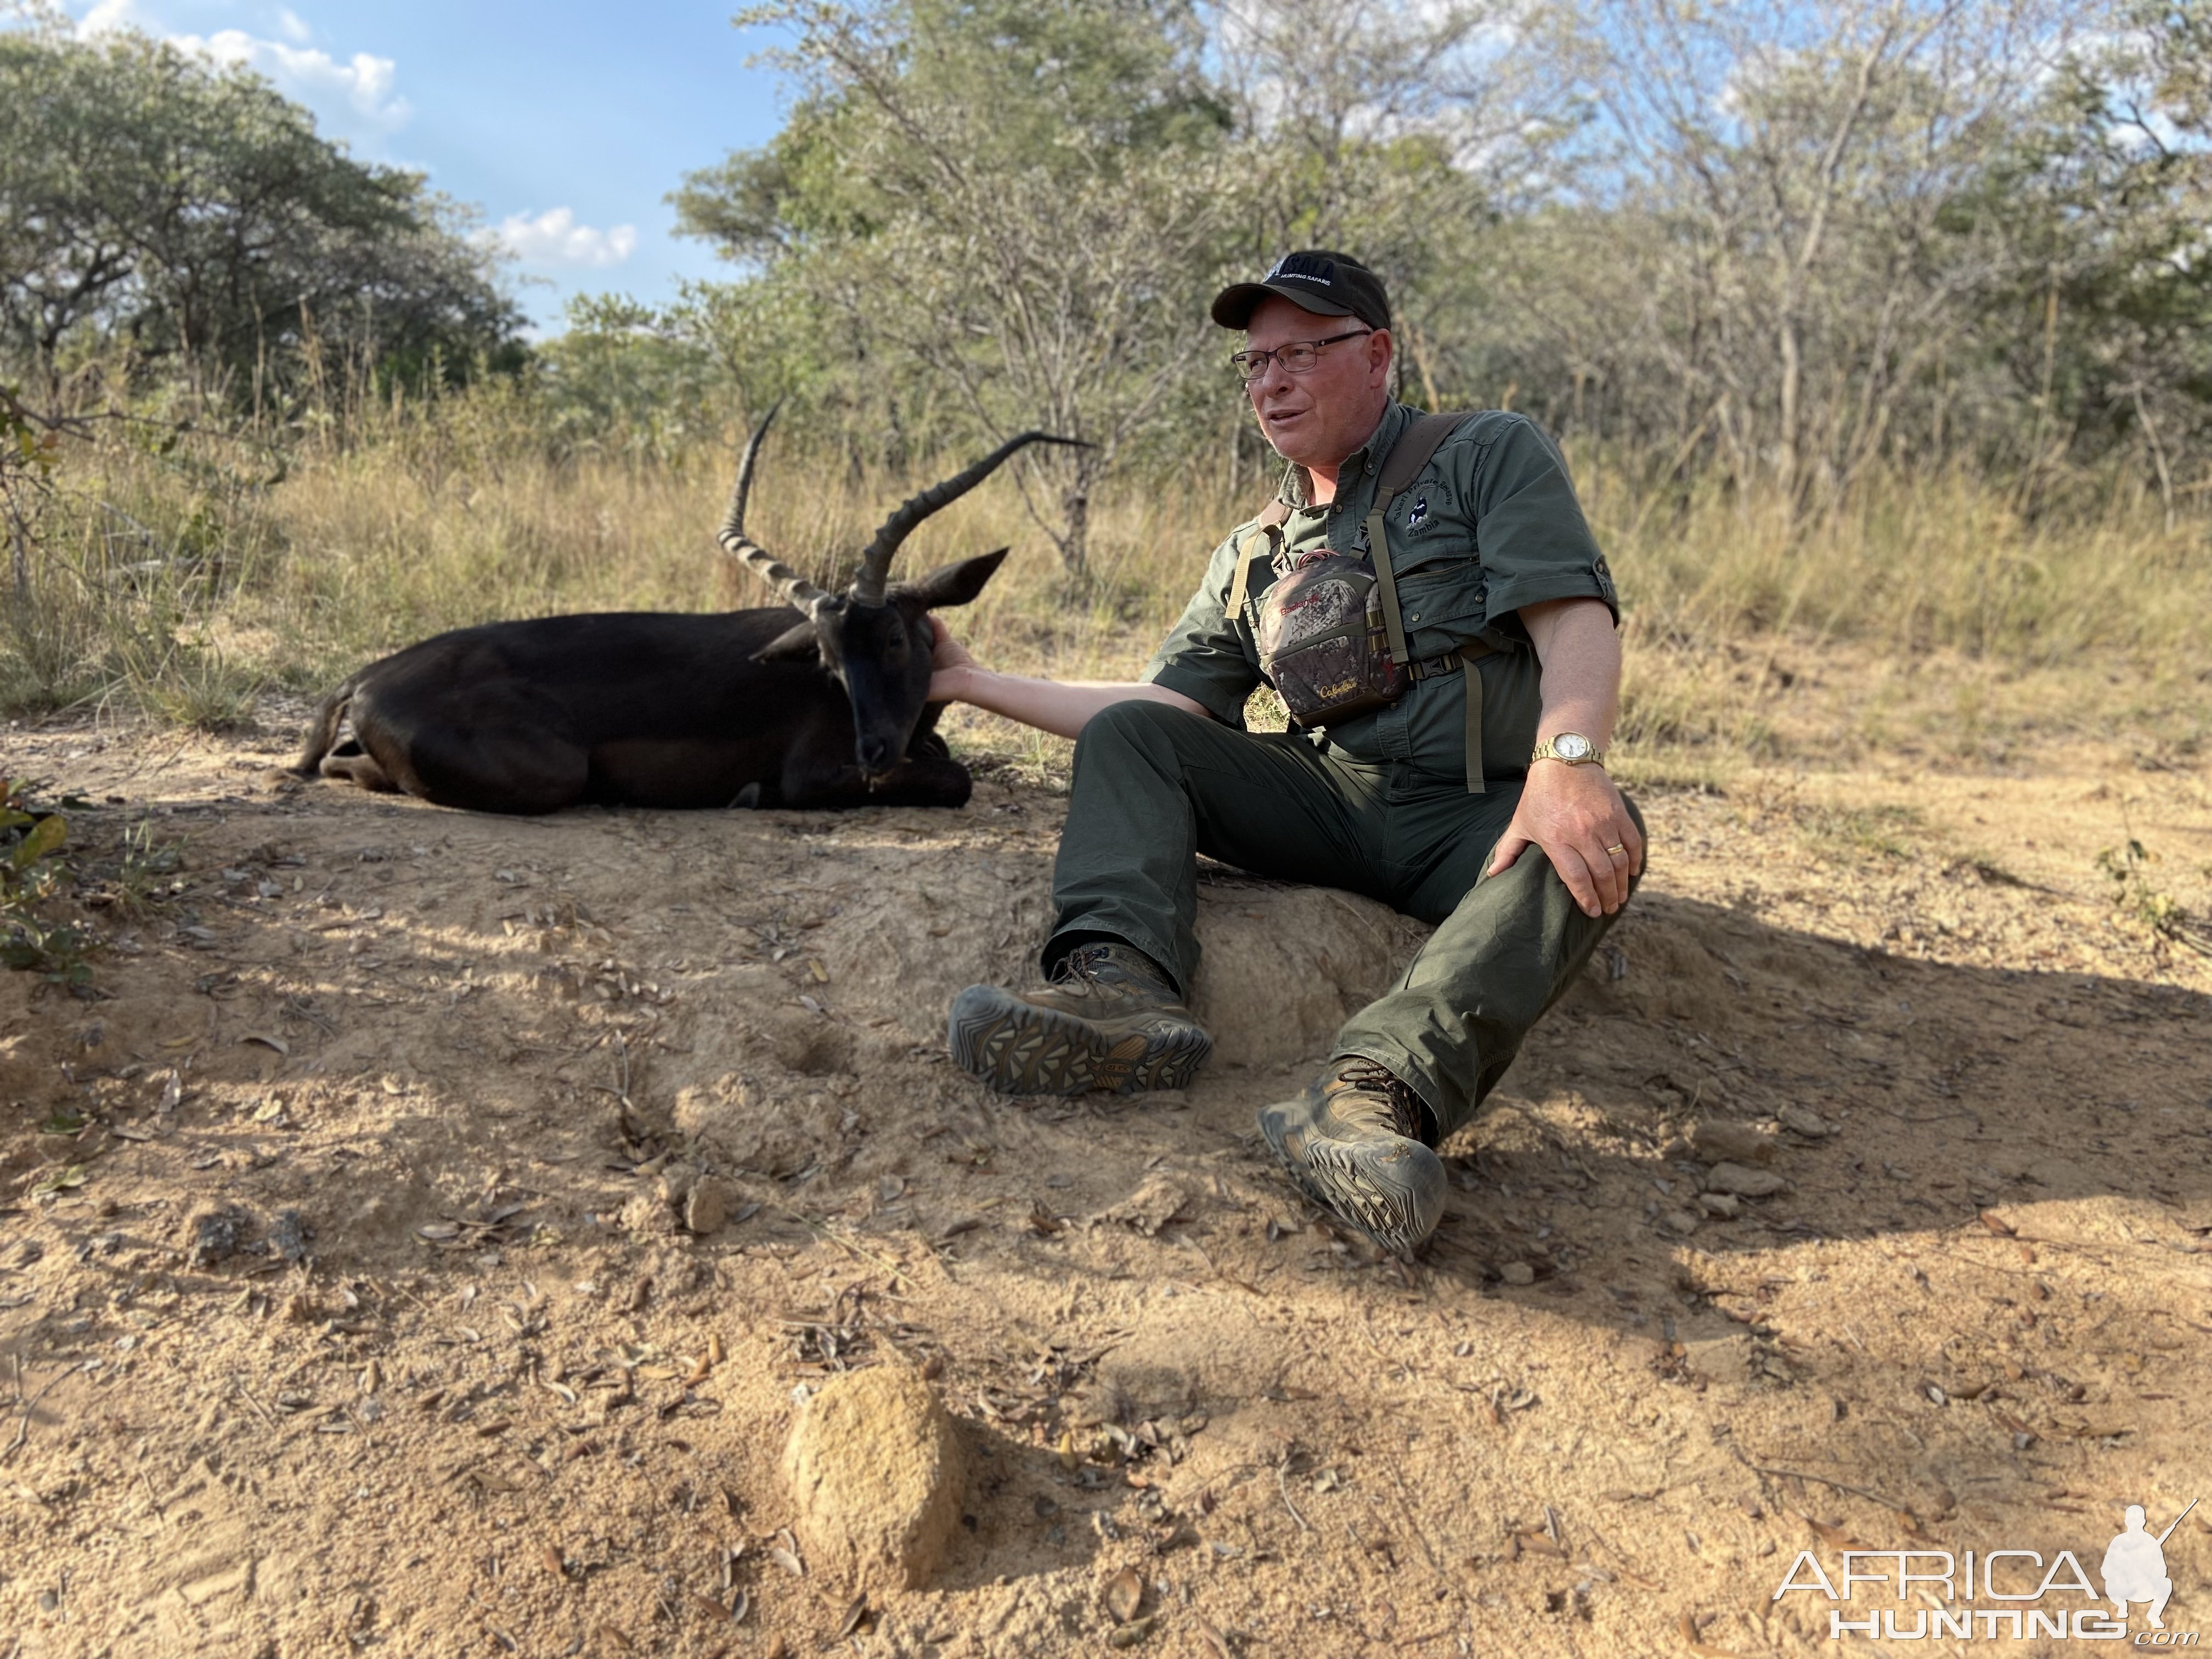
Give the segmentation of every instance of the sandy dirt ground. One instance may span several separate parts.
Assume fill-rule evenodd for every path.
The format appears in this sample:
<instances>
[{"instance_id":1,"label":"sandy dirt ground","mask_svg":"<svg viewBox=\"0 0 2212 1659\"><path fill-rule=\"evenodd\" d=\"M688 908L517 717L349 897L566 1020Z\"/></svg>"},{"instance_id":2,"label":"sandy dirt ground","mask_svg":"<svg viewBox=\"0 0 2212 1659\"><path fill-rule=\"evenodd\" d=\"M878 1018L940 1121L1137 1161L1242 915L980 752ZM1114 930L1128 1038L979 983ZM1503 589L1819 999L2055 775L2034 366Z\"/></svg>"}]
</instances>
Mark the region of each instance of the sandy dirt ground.
<instances>
[{"instance_id":1,"label":"sandy dirt ground","mask_svg":"<svg viewBox=\"0 0 2212 1659\"><path fill-rule=\"evenodd\" d=\"M1999 1624L1911 1646L1831 1632L1825 1595L1774 1593L1805 1551L1832 1577L1845 1549L2069 1552L2094 1574L2129 1502L2160 1527L2212 1486L2212 964L2118 905L2099 853L2140 842L2143 892L2212 910L2212 799L2204 775L2077 749L2021 765L1743 774L1725 793L1649 792L1654 867L1632 911L1451 1154L1451 1212L1419 1261L1382 1261L1304 1206L1264 1159L1252 1112L1302 1082L1346 1011L1382 988L1422 931L1358 898L1207 872L1200 1004L1218 1058L1182 1095L1035 1104L993 1097L945 1062L942 1010L964 982L1022 977L1045 917L1061 797L997 773L963 812L577 814L511 823L267 777L291 734L274 720L266 736L215 739L24 726L0 734L5 764L100 803L74 816L85 896L105 938L91 1000L0 978L0 1656L455 1655L1268 1656L2072 1652ZM954 1554L927 1589L866 1600L779 1549L792 1510L776 1463L799 1401L836 1370L896 1363L932 1376L976 1454ZM2212 1502L2168 1538L2172 1630L2212 1629ZM1848 1618L1961 1609L1963 1593L1860 1589ZM2036 1607L2087 1607L2063 1578Z\"/></svg>"}]
</instances>

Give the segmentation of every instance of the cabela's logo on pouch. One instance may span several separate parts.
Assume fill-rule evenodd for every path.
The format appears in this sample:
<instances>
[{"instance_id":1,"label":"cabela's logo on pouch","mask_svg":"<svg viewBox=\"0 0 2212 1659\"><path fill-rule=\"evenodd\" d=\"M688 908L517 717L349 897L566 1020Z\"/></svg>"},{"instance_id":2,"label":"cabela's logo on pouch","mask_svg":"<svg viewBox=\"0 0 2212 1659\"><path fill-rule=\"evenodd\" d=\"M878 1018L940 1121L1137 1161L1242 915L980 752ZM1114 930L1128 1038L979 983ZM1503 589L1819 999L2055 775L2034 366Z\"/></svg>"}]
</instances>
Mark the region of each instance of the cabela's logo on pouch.
<instances>
[{"instance_id":1,"label":"cabela's logo on pouch","mask_svg":"<svg viewBox=\"0 0 2212 1659\"><path fill-rule=\"evenodd\" d=\"M2142 1505L2126 1506L2121 1528L2103 1552L2094 1581L2075 1551L2061 1549L2049 1560L2033 1549L2002 1548L1958 1554L1941 1550L1843 1550L1835 1573L1813 1551L1800 1551L1771 1599L1808 1594L1831 1601L1828 1637L1838 1640L1847 1634L1897 1641L2057 1638L2123 1641L2144 1649L2197 1647L2197 1631L2168 1631L2163 1617L2174 1588L2164 1556L2164 1544L2197 1503L2194 1498L2160 1533L2150 1533ZM1907 1609L1880 1606L1885 1599L1920 1603ZM2146 1628L2132 1629L2130 1615L2141 1608Z\"/></svg>"}]
</instances>

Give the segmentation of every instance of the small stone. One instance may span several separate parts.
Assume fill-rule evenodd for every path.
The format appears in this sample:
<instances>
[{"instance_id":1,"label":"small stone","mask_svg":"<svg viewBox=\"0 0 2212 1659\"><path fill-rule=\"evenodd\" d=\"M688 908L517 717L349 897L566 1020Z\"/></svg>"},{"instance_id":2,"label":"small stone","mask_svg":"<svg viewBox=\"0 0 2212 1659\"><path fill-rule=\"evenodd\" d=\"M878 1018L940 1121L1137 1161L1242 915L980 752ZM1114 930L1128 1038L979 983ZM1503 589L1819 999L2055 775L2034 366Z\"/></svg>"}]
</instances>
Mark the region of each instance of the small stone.
<instances>
[{"instance_id":1,"label":"small stone","mask_svg":"<svg viewBox=\"0 0 2212 1659\"><path fill-rule=\"evenodd\" d=\"M1705 1188L1708 1192L1754 1198L1767 1196L1790 1189L1790 1182L1772 1170L1750 1169L1734 1163L1723 1162L1716 1165L1705 1176Z\"/></svg>"},{"instance_id":2,"label":"small stone","mask_svg":"<svg viewBox=\"0 0 2212 1659\"><path fill-rule=\"evenodd\" d=\"M1794 1105L1781 1108L1775 1114L1778 1121L1787 1130L1809 1139L1821 1139L1836 1133L1837 1127L1808 1109Z\"/></svg>"},{"instance_id":3,"label":"small stone","mask_svg":"<svg viewBox=\"0 0 2212 1659\"><path fill-rule=\"evenodd\" d=\"M1677 1208L1662 1211L1657 1218L1659 1225L1669 1232L1686 1237L1694 1232L1700 1224L1699 1217L1688 1210Z\"/></svg>"},{"instance_id":4,"label":"small stone","mask_svg":"<svg viewBox=\"0 0 2212 1659\"><path fill-rule=\"evenodd\" d=\"M1735 1194L1709 1193L1698 1194L1697 1200L1698 1206L1706 1215L1723 1218L1735 1218L1740 1213L1741 1200Z\"/></svg>"},{"instance_id":5,"label":"small stone","mask_svg":"<svg viewBox=\"0 0 2212 1659\"><path fill-rule=\"evenodd\" d=\"M687 1166L678 1164L665 1168L657 1177L656 1189L660 1200L672 1210L680 1212L684 1209L696 1177L696 1171Z\"/></svg>"},{"instance_id":6,"label":"small stone","mask_svg":"<svg viewBox=\"0 0 2212 1659\"><path fill-rule=\"evenodd\" d=\"M1523 1286L1534 1284L1535 1278L1534 1270L1528 1262L1516 1261L1505 1264L1500 1270L1501 1279L1509 1285Z\"/></svg>"},{"instance_id":7,"label":"small stone","mask_svg":"<svg viewBox=\"0 0 2212 1659\"><path fill-rule=\"evenodd\" d=\"M711 1177L702 1177L691 1188L684 1204L684 1224L688 1231L696 1235L707 1235L719 1231L726 1222L730 1211L729 1192L721 1182Z\"/></svg>"},{"instance_id":8,"label":"small stone","mask_svg":"<svg viewBox=\"0 0 2212 1659\"><path fill-rule=\"evenodd\" d=\"M1686 1368L1711 1381L1742 1385L1754 1381L1756 1375L1754 1347L1749 1338L1741 1334L1689 1339L1683 1343Z\"/></svg>"},{"instance_id":9,"label":"small stone","mask_svg":"<svg viewBox=\"0 0 2212 1659\"><path fill-rule=\"evenodd\" d=\"M221 1210L201 1215L192 1224L187 1251L189 1264L197 1269L216 1265L239 1253L241 1241L241 1218L234 1211Z\"/></svg>"},{"instance_id":10,"label":"small stone","mask_svg":"<svg viewBox=\"0 0 2212 1659\"><path fill-rule=\"evenodd\" d=\"M307 1231L301 1213L295 1209L286 1209L276 1213L269 1231L267 1243L288 1262L298 1262L307 1255Z\"/></svg>"},{"instance_id":11,"label":"small stone","mask_svg":"<svg viewBox=\"0 0 2212 1659\"><path fill-rule=\"evenodd\" d=\"M887 1364L828 1377L802 1409L784 1453L783 1467L798 1510L796 1528L811 1565L861 1589L915 1589L927 1583L958 1529L967 1471L966 1455L954 1423L927 1381L904 1365Z\"/></svg>"},{"instance_id":12,"label":"small stone","mask_svg":"<svg viewBox=\"0 0 2212 1659\"><path fill-rule=\"evenodd\" d=\"M1706 1163L1767 1164L1774 1158L1778 1139L1773 1133L1741 1122L1725 1120L1703 1120L1692 1127L1690 1138L1696 1156Z\"/></svg>"},{"instance_id":13,"label":"small stone","mask_svg":"<svg viewBox=\"0 0 2212 1659\"><path fill-rule=\"evenodd\" d=\"M1125 1567L1113 1575L1103 1586L1102 1598L1110 1615L1117 1625L1126 1625L1136 1620L1144 1598L1144 1584L1141 1577L1133 1569Z\"/></svg>"}]
</instances>

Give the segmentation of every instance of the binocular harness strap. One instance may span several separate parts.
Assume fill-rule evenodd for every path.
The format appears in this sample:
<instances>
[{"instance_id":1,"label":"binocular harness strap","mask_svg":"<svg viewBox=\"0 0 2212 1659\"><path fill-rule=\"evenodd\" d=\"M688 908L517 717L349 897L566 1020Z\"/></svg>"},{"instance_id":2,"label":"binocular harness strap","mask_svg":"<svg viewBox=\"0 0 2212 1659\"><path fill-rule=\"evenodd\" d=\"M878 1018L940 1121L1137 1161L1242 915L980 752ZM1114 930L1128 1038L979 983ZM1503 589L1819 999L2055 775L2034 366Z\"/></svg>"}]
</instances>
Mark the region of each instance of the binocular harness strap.
<instances>
[{"instance_id":1,"label":"binocular harness strap","mask_svg":"<svg viewBox=\"0 0 2212 1659\"><path fill-rule=\"evenodd\" d=\"M1404 632L1387 535L1386 513L1398 495L1414 480L1443 441L1472 411L1453 411L1419 416L1408 424L1392 449L1378 477L1374 503L1364 522L1370 556L1377 577L1388 642L1393 660L1407 666L1419 678L1425 665L1412 664ZM1486 793L1482 760L1482 689L1476 659L1488 650L1471 641L1446 657L1435 659L1435 667L1448 667L1453 657L1462 672L1465 690L1467 787L1469 793Z\"/></svg>"}]
</instances>

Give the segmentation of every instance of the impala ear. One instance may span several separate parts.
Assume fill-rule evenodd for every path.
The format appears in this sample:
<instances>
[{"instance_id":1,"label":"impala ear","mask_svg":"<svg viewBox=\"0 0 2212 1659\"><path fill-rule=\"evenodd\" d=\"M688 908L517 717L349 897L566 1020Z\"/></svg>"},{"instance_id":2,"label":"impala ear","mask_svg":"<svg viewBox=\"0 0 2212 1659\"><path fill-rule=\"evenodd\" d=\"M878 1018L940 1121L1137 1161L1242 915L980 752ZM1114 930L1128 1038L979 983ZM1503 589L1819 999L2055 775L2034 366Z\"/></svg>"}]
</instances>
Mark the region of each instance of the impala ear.
<instances>
[{"instance_id":1,"label":"impala ear","mask_svg":"<svg viewBox=\"0 0 2212 1659\"><path fill-rule=\"evenodd\" d=\"M752 659L757 662L787 661L819 655L820 641L814 623L805 621L797 624L754 653Z\"/></svg>"},{"instance_id":2,"label":"impala ear","mask_svg":"<svg viewBox=\"0 0 2212 1659\"><path fill-rule=\"evenodd\" d=\"M996 572L1010 550L1004 548L928 572L913 581L896 584L892 591L896 596L918 601L926 610L967 605L975 599Z\"/></svg>"}]
</instances>

